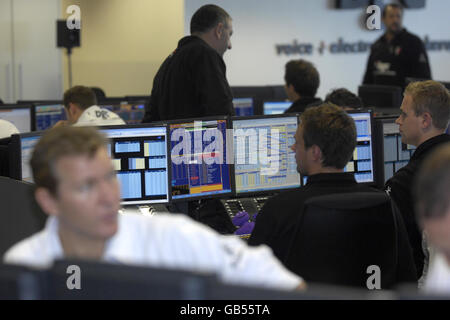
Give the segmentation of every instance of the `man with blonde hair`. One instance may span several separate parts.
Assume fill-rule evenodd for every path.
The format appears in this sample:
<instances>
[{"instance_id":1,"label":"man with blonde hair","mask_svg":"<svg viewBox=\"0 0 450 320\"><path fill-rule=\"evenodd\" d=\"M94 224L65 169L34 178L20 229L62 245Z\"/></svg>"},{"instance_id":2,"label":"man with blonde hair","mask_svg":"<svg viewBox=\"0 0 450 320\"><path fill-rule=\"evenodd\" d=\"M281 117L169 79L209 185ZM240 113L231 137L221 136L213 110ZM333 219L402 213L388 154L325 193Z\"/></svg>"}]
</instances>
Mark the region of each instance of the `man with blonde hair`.
<instances>
[{"instance_id":1,"label":"man with blonde hair","mask_svg":"<svg viewBox=\"0 0 450 320\"><path fill-rule=\"evenodd\" d=\"M422 246L422 232L418 225L414 211L414 203L412 193L413 181L423 161L430 152L442 144L450 141L450 136L445 134L450 118L450 93L440 82L430 80L421 82L412 82L405 90L400 115L396 121L399 127L403 143L418 147L407 165L396 173L386 183L385 188L399 208L401 212L406 226L416 265L418 280L422 275L424 270L425 256Z\"/></svg>"}]
</instances>

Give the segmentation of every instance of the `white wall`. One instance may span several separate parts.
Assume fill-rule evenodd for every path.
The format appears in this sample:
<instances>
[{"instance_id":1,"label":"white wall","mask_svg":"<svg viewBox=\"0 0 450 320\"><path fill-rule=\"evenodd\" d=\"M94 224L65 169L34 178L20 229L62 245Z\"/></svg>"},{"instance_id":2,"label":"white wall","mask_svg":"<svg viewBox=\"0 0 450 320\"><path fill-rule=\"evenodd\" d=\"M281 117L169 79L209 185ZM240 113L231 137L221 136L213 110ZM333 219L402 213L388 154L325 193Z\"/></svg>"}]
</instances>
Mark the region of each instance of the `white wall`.
<instances>
[{"instance_id":1,"label":"white wall","mask_svg":"<svg viewBox=\"0 0 450 320\"><path fill-rule=\"evenodd\" d=\"M346 42L372 42L381 35L382 31L369 31L361 27L363 9L342 10L332 9L332 0L206 0L185 0L185 34L189 34L189 22L192 15L200 6L209 3L217 4L229 12L233 19L234 34L232 38L232 50L227 52L224 57L227 65L227 75L230 85L250 85L283 84L284 64L289 60L302 58L313 62L319 70L321 77L321 84L318 95L322 97L333 88L345 87L355 92L362 80L369 52L348 54L330 54L328 49L321 56L317 49L323 40L327 46L341 38ZM450 40L450 24L448 16L450 9L450 0L427 0L426 9L406 10L404 24L407 29L422 38L427 34L431 40ZM450 51L429 52L431 63L433 78L439 80L450 81ZM292 44L294 40L303 43L312 43L316 49L312 55L276 55L275 44Z\"/></svg>"}]
</instances>

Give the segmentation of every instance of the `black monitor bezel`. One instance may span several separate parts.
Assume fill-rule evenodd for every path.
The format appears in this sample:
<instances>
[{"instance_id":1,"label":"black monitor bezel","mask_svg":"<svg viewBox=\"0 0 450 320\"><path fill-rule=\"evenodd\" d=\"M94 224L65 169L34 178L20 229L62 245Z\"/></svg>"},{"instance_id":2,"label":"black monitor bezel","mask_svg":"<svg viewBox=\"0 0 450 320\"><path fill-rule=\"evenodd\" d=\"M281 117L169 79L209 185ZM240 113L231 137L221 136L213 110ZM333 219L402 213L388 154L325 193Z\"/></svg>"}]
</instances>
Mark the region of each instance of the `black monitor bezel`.
<instances>
[{"instance_id":1,"label":"black monitor bezel","mask_svg":"<svg viewBox=\"0 0 450 320\"><path fill-rule=\"evenodd\" d=\"M300 182L299 186L295 187L282 188L269 190L254 191L242 192L238 192L236 186L236 181L235 170L234 168L233 183L233 188L234 192L233 196L237 198L241 198L257 196L257 197L262 196L270 196L281 192L295 190L302 186L301 174L300 177ZM234 132L234 120L252 120L276 118L297 118L297 129L299 124L299 113L290 113L288 114L264 115L251 116L245 117L231 117L230 121ZM234 138L233 140L233 149L234 147ZM236 165L233 163L233 168ZM233 151L233 157L234 155L234 149ZM233 162L236 161L233 158Z\"/></svg>"},{"instance_id":2,"label":"black monitor bezel","mask_svg":"<svg viewBox=\"0 0 450 320\"><path fill-rule=\"evenodd\" d=\"M41 137L46 131L34 131L20 134L15 134L11 136L11 142L9 146L9 158L10 178L18 180L23 181L23 177L22 172L23 172L22 163L22 151L21 147L22 143L22 139L30 137L37 136Z\"/></svg>"},{"instance_id":3,"label":"black monitor bezel","mask_svg":"<svg viewBox=\"0 0 450 320\"><path fill-rule=\"evenodd\" d=\"M148 128L161 127L165 127L166 131L166 147L169 154L170 151L170 140L168 126L166 123L159 122L157 123L152 123L129 125L116 125L100 126L96 126L100 133L104 133L100 130L109 129L121 129ZM171 178L172 172L171 167L169 168L169 155L166 158L167 166L168 170L167 175L168 179L167 183L168 187L168 197L167 202L149 202L136 204L136 203L131 204L125 202L121 200L121 205L125 207L128 206L142 206L155 204L159 204L168 205L172 203L172 191L171 184L172 176ZM111 138L107 137L108 141Z\"/></svg>"},{"instance_id":4,"label":"black monitor bezel","mask_svg":"<svg viewBox=\"0 0 450 320\"><path fill-rule=\"evenodd\" d=\"M218 194L214 194L194 196L190 197L178 198L172 198L172 203L182 202L186 202L207 199L228 198L234 195L234 188L233 190L234 182L234 164L229 164L230 182L230 192L226 192ZM166 123L168 126L168 131L170 134L170 125L177 124L188 123L198 121L213 121L226 120L226 129L231 129L231 121L229 116L207 116L209 117L195 118L179 119L169 120L157 122L158 123ZM227 137L226 144L230 144ZM172 185L170 180L171 187Z\"/></svg>"},{"instance_id":5,"label":"black monitor bezel","mask_svg":"<svg viewBox=\"0 0 450 320\"><path fill-rule=\"evenodd\" d=\"M35 115L33 104L29 103L31 104L6 104L0 105L0 110L22 109L29 109L30 111L30 132L35 131L34 121ZM24 132L22 133L27 133L25 132Z\"/></svg>"}]
</instances>

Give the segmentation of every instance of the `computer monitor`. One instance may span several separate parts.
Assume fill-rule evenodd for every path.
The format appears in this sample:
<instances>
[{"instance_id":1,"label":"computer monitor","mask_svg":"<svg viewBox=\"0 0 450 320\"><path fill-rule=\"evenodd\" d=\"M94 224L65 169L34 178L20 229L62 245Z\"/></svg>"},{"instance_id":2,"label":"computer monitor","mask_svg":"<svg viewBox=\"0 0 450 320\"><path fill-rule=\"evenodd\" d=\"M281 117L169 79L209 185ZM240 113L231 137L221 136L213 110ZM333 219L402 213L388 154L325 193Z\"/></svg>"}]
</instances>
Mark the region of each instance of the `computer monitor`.
<instances>
[{"instance_id":1,"label":"computer monitor","mask_svg":"<svg viewBox=\"0 0 450 320\"><path fill-rule=\"evenodd\" d=\"M29 182L33 182L32 171L29 163L35 146L41 137L43 133L42 131L36 131L27 133L14 135L11 136L10 150L9 155L10 153L9 159L10 177L15 179Z\"/></svg>"},{"instance_id":2,"label":"computer monitor","mask_svg":"<svg viewBox=\"0 0 450 320\"><path fill-rule=\"evenodd\" d=\"M172 201L183 201L224 196L230 196L232 193L232 165L227 151L227 147L230 143L227 136L228 121L226 117L216 117L215 119L207 118L196 120L191 119L187 120L178 120L169 123L171 141L172 179Z\"/></svg>"},{"instance_id":3,"label":"computer monitor","mask_svg":"<svg viewBox=\"0 0 450 320\"><path fill-rule=\"evenodd\" d=\"M20 133L24 133L32 131L33 127L32 118L32 105L0 105L0 119L8 121L14 124Z\"/></svg>"},{"instance_id":4,"label":"computer monitor","mask_svg":"<svg viewBox=\"0 0 450 320\"><path fill-rule=\"evenodd\" d=\"M401 139L401 135L399 130L399 126L395 123L396 117L385 117L376 119L376 124L380 129L380 134L382 137L381 147L379 153L379 155L382 160L382 164L380 167L383 173L380 177L383 185L399 170L408 164L409 161L416 148L413 146L402 143Z\"/></svg>"},{"instance_id":5,"label":"computer monitor","mask_svg":"<svg viewBox=\"0 0 450 320\"><path fill-rule=\"evenodd\" d=\"M292 102L288 101L265 101L263 104L263 109L264 115L270 115L283 114L292 104Z\"/></svg>"},{"instance_id":6,"label":"computer monitor","mask_svg":"<svg viewBox=\"0 0 450 320\"><path fill-rule=\"evenodd\" d=\"M249 97L250 98L235 98L233 99L233 103L235 111L236 116L251 116L254 114L253 105L253 98Z\"/></svg>"},{"instance_id":7,"label":"computer monitor","mask_svg":"<svg viewBox=\"0 0 450 320\"><path fill-rule=\"evenodd\" d=\"M363 85L358 88L358 96L362 99L363 103L366 108L388 108L392 109L396 108L400 108L402 101L402 88L395 86L371 85Z\"/></svg>"},{"instance_id":8,"label":"computer monitor","mask_svg":"<svg viewBox=\"0 0 450 320\"><path fill-rule=\"evenodd\" d=\"M357 143L351 160L347 164L344 169L344 172L349 172L354 173L355 180L359 183L367 183L373 185L376 183L376 167L374 159L374 151L376 138L373 132L373 117L371 111L349 111L348 113L353 119L356 125L357 139ZM304 185L307 181L307 177L301 177Z\"/></svg>"},{"instance_id":9,"label":"computer monitor","mask_svg":"<svg viewBox=\"0 0 450 320\"><path fill-rule=\"evenodd\" d=\"M127 124L140 124L144 116L145 112L145 101L135 101L131 102L125 102L112 104L108 103L100 103L99 106L107 109L115 113L121 117Z\"/></svg>"},{"instance_id":10,"label":"computer monitor","mask_svg":"<svg viewBox=\"0 0 450 320\"><path fill-rule=\"evenodd\" d=\"M121 187L121 204L126 205L134 205L156 203L168 203L170 199L170 171L168 167L167 127L165 125L157 126L115 126L101 127L100 131L106 135L111 141L107 149L112 159ZM33 182L32 173L29 163L34 147L44 132L33 132L28 134L13 135L11 140L10 173L11 177L16 179Z\"/></svg>"},{"instance_id":11,"label":"computer monitor","mask_svg":"<svg viewBox=\"0 0 450 320\"><path fill-rule=\"evenodd\" d=\"M121 188L121 203L124 205L141 205L155 203L168 203L170 200L170 174L168 158L168 146L167 129L166 125L160 125L154 126L149 125L141 126L118 126L102 127L98 129L110 139L108 150L113 162Z\"/></svg>"},{"instance_id":12,"label":"computer monitor","mask_svg":"<svg viewBox=\"0 0 450 320\"><path fill-rule=\"evenodd\" d=\"M36 131L42 131L53 127L58 121L67 119L64 105L61 103L56 103L58 104L52 103L54 104L35 104L34 109L35 119L34 119Z\"/></svg>"},{"instance_id":13,"label":"computer monitor","mask_svg":"<svg viewBox=\"0 0 450 320\"><path fill-rule=\"evenodd\" d=\"M269 193L273 193L282 190L296 188L300 187L300 176L298 172L295 158L295 154L290 148L295 142L295 134L298 124L297 116L278 115L276 116L264 116L248 118L233 118L232 122L234 139L234 157L235 169L234 178L236 195L241 195Z\"/></svg>"}]
</instances>

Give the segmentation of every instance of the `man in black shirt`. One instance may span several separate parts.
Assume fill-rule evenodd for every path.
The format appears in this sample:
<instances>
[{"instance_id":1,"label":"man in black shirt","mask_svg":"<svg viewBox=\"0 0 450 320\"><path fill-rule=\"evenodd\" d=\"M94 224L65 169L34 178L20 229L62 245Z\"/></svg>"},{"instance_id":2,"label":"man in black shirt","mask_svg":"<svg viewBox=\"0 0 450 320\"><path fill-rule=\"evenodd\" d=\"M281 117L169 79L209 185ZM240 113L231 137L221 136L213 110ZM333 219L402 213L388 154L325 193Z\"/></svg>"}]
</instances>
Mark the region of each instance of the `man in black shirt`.
<instances>
[{"instance_id":1,"label":"man in black shirt","mask_svg":"<svg viewBox=\"0 0 450 320\"><path fill-rule=\"evenodd\" d=\"M299 60L290 60L285 66L285 89L289 100L294 102L287 111L286 109L285 113L301 113L309 106L315 105L316 106L322 103L321 99L315 97L318 88L320 84L320 77L317 69L309 62L301 59Z\"/></svg>"},{"instance_id":2,"label":"man in black shirt","mask_svg":"<svg viewBox=\"0 0 450 320\"><path fill-rule=\"evenodd\" d=\"M431 72L427 53L424 45L420 38L410 33L402 27L403 10L401 6L396 4L388 4L383 11L383 22L386 27L386 32L372 46L363 82L365 84L395 85L403 88L405 85L405 78L431 79Z\"/></svg>"},{"instance_id":3,"label":"man in black shirt","mask_svg":"<svg viewBox=\"0 0 450 320\"><path fill-rule=\"evenodd\" d=\"M230 38L233 32L232 19L226 11L216 5L205 5L196 11L191 20L191 36L184 37L180 40L176 49L163 63L154 78L151 96L146 106L146 111L143 121L144 123L163 120L182 119L221 115L234 115L231 90L226 77L226 67L223 59L223 55L227 49L231 49L231 43Z\"/></svg>"},{"instance_id":4,"label":"man in black shirt","mask_svg":"<svg viewBox=\"0 0 450 320\"><path fill-rule=\"evenodd\" d=\"M333 194L362 192L379 193L384 192L356 182L352 173L345 173L344 168L352 157L357 142L355 122L344 110L334 104L324 104L317 107L307 109L301 116L300 123L295 136L295 144L291 147L295 152L298 172L304 176L308 176L307 185L296 190L282 193L268 200L263 207L256 220L255 227L248 242L251 245L265 244L272 248L273 252L286 265L292 240L296 233L296 226L303 211L304 202L314 197ZM397 224L402 226L398 228L399 257L398 281L413 281L415 276L415 270L407 235L400 214L395 214ZM322 268L334 266L317 266ZM328 229L333 226L323 226Z\"/></svg>"},{"instance_id":5,"label":"man in black shirt","mask_svg":"<svg viewBox=\"0 0 450 320\"><path fill-rule=\"evenodd\" d=\"M450 95L447 89L441 84L437 82L429 80L429 81L411 83L405 90L404 97L401 107L401 113L396 122L399 126L400 131L403 143L418 146L412 157L407 165L394 174L394 176L386 182L385 188L399 208L403 217L413 251L417 272L417 277L420 278L423 272L425 256L422 246L422 231L419 227L414 210L414 199L412 195L412 188L415 177L423 161L433 149L442 144L450 141L450 136L444 133L447 127L450 119Z\"/></svg>"}]
</instances>

